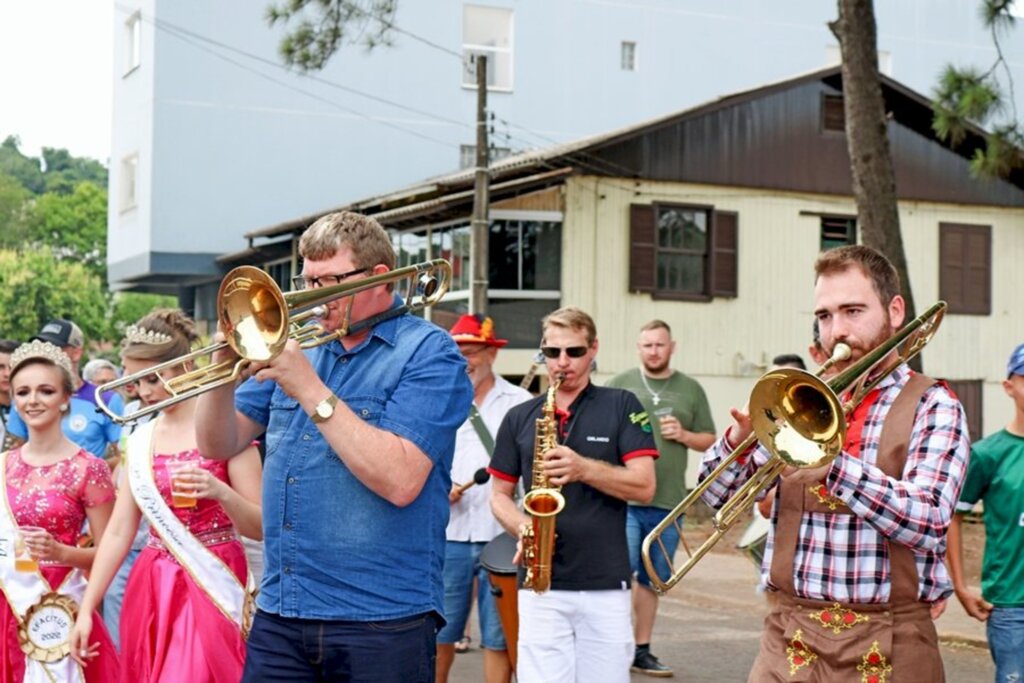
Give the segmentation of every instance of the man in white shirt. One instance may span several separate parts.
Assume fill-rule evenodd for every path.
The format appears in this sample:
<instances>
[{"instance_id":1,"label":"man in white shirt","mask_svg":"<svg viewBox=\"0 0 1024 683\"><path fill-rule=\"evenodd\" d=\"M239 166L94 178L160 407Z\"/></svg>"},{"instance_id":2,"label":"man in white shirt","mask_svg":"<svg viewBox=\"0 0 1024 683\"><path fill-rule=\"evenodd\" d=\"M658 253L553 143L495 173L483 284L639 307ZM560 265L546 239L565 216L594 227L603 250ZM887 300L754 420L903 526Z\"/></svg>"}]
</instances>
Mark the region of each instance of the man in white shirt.
<instances>
[{"instance_id":1,"label":"man in white shirt","mask_svg":"<svg viewBox=\"0 0 1024 683\"><path fill-rule=\"evenodd\" d=\"M474 398L470 416L458 430L451 476L452 482L450 518L446 531L447 540L444 572L446 625L437 636L437 683L447 683L455 652L454 645L463 635L471 607L474 576L479 580L477 600L482 645L484 649L484 680L488 683L507 683L511 676L511 667L494 597L490 593L486 572L479 564L480 554L486 544L503 531L490 509L491 483L487 481L466 487L472 482L484 480L499 425L509 409L531 398L529 392L510 383L492 371L498 350L507 344L507 340L496 338L492 318L477 315L463 315L449 331L467 362L467 371L474 388Z\"/></svg>"}]
</instances>

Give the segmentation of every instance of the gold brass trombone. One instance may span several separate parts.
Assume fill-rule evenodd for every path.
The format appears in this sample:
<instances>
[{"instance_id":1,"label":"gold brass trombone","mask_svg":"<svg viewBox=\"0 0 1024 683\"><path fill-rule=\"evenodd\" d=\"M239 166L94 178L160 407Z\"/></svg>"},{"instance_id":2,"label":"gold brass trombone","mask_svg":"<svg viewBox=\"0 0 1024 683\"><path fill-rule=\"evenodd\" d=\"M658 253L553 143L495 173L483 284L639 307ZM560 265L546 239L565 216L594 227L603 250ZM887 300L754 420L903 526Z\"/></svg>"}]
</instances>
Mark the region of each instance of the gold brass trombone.
<instances>
[{"instance_id":1,"label":"gold brass trombone","mask_svg":"<svg viewBox=\"0 0 1024 683\"><path fill-rule=\"evenodd\" d=\"M250 266L240 266L230 271L222 281L217 297L218 323L227 339L100 386L96 390L96 404L115 421L122 424L130 422L215 388L237 381L245 367L250 363L268 361L280 353L289 339L296 339L302 348L309 349L360 331L409 311L416 311L438 303L448 290L452 277L451 265L445 259L436 259L350 282L344 282L331 286L283 293L275 281L263 270ZM402 304L370 317L355 321L351 321L351 306L346 307L343 320L338 329L329 333L317 319L326 315L325 303L383 285L394 285L403 281L407 283ZM154 374L158 376L170 397L125 415L116 415L103 400L103 394ZM159 373L212 354L229 346L239 358L206 365L165 380Z\"/></svg>"},{"instance_id":2,"label":"gold brass trombone","mask_svg":"<svg viewBox=\"0 0 1024 683\"><path fill-rule=\"evenodd\" d=\"M947 303L940 301L847 369L827 380L819 378L837 363L850 357L850 349L844 344L837 344L832 357L814 374L791 368L781 368L770 371L760 378L752 390L749 405L753 433L742 442L682 501L647 535L642 544L642 560L655 590L662 594L677 584L738 520L744 519L760 494L771 486L786 467L815 468L831 462L843 448L846 430L846 415L864 399L866 395L899 366L917 355L934 336L944 315ZM712 517L714 532L695 552L687 551L687 562L677 568L662 539L666 530L673 526L682 538L682 518L716 480L757 441L772 455ZM667 579L657 575L651 553L656 546L671 572Z\"/></svg>"}]
</instances>

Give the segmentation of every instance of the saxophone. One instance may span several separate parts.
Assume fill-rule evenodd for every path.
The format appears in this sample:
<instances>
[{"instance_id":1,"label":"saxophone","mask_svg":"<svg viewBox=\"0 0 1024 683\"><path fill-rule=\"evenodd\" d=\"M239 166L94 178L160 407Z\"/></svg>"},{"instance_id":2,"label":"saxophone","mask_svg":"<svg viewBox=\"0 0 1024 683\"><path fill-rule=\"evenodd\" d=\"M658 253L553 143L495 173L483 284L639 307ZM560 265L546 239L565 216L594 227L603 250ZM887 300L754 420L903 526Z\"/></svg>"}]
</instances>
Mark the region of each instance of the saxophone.
<instances>
[{"instance_id":1,"label":"saxophone","mask_svg":"<svg viewBox=\"0 0 1024 683\"><path fill-rule=\"evenodd\" d=\"M537 593L543 593L550 588L555 540L556 515L565 507L565 499L558 487L553 487L543 471L543 454L558 445L558 427L555 415L555 396L564 376L558 374L548 390L541 416L536 420L531 490L525 495L523 502L525 512L531 516L533 523L523 532L522 541L523 558L526 570L523 586Z\"/></svg>"}]
</instances>

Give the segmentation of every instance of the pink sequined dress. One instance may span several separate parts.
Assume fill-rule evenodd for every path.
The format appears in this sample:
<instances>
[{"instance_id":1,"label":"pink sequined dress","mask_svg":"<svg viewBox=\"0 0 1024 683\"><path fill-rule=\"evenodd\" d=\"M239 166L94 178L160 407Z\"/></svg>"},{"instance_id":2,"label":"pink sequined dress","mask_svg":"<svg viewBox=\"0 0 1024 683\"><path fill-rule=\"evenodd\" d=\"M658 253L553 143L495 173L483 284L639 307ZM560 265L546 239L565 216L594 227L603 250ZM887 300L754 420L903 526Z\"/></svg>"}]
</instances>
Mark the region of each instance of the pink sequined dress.
<instances>
[{"instance_id":1,"label":"pink sequined dress","mask_svg":"<svg viewBox=\"0 0 1024 683\"><path fill-rule=\"evenodd\" d=\"M22 461L21 448L8 452L5 471L8 501L18 526L35 526L45 528L61 543L74 546L80 538L87 508L107 503L115 497L108 464L80 449L75 455L47 466L33 466ZM17 633L17 621L6 600L0 599L0 618L5 635L0 641L0 681L21 683L25 673L25 656L20 648ZM87 683L104 683L118 679L119 665L116 651L101 618L97 614L89 643L100 643L99 653L85 669ZM41 573L53 589L59 586L72 568L44 562L40 564Z\"/></svg>"},{"instance_id":2,"label":"pink sequined dress","mask_svg":"<svg viewBox=\"0 0 1024 683\"><path fill-rule=\"evenodd\" d=\"M148 543L139 556L127 581L120 625L122 656L121 682L126 683L173 682L206 683L235 683L240 680L244 666L245 646L238 627L224 614L163 545L152 528ZM179 520L245 584L247 575L245 553L230 519L219 502L201 498L193 508L171 508ZM190 461L228 483L227 463L203 458L196 450L175 455L154 454L155 481L164 500L171 504L168 462Z\"/></svg>"}]
</instances>

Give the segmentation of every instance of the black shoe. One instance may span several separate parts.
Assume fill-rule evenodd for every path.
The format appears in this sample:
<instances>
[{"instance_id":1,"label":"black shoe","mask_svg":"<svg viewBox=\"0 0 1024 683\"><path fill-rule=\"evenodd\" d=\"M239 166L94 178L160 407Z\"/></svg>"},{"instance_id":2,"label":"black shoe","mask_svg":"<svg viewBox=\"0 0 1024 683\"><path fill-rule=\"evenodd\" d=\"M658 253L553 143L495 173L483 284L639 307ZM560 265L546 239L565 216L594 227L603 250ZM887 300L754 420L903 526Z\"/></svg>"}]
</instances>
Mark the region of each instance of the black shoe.
<instances>
[{"instance_id":1,"label":"black shoe","mask_svg":"<svg viewBox=\"0 0 1024 683\"><path fill-rule=\"evenodd\" d=\"M664 665L649 650L638 652L635 657L631 668L631 672L639 673L655 677L672 677L674 674L672 669Z\"/></svg>"}]
</instances>

